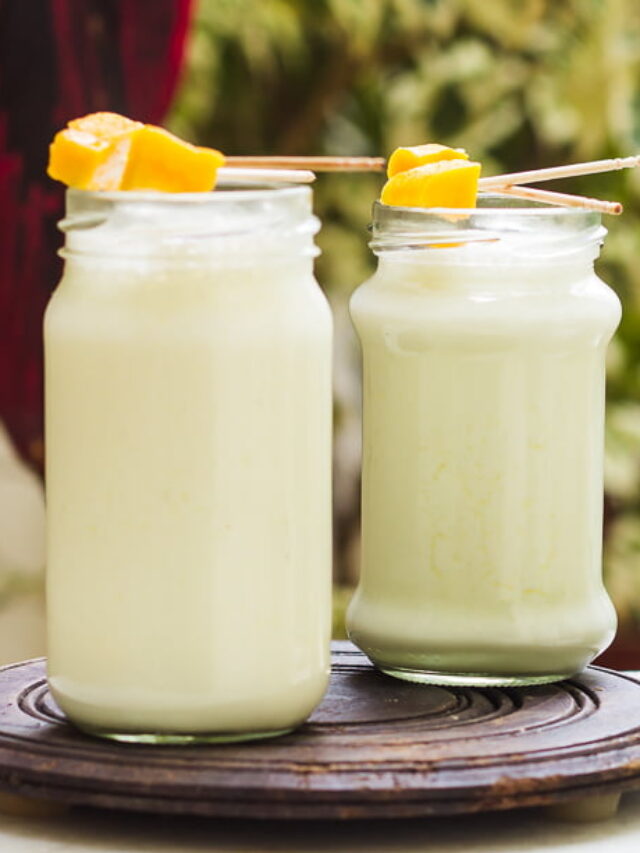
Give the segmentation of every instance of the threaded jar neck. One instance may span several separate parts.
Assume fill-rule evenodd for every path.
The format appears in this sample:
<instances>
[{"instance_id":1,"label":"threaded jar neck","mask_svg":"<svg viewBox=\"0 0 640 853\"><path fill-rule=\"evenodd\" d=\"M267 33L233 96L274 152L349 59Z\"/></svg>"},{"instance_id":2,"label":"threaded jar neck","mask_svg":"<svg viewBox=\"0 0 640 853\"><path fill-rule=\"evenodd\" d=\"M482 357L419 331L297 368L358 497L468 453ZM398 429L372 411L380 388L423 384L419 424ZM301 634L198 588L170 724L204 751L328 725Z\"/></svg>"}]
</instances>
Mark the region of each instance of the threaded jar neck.
<instances>
[{"instance_id":1,"label":"threaded jar neck","mask_svg":"<svg viewBox=\"0 0 640 853\"><path fill-rule=\"evenodd\" d=\"M114 192L93 192L71 189L67 193L66 215L59 226L66 236L63 257L98 256L122 261L140 259L209 262L226 266L242 266L264 260L297 257L313 257L319 253L313 239L319 228L319 222L312 212L312 196L309 187L291 186L246 186L227 188L206 193Z\"/></svg>"},{"instance_id":2,"label":"threaded jar neck","mask_svg":"<svg viewBox=\"0 0 640 853\"><path fill-rule=\"evenodd\" d=\"M597 257L606 233L599 213L580 209L535 203L501 195L479 196L477 209L428 209L392 207L378 202L374 203L370 245L375 255L389 257L397 255L418 263L492 265L509 264L568 263L582 258L592 261Z\"/></svg>"}]
</instances>

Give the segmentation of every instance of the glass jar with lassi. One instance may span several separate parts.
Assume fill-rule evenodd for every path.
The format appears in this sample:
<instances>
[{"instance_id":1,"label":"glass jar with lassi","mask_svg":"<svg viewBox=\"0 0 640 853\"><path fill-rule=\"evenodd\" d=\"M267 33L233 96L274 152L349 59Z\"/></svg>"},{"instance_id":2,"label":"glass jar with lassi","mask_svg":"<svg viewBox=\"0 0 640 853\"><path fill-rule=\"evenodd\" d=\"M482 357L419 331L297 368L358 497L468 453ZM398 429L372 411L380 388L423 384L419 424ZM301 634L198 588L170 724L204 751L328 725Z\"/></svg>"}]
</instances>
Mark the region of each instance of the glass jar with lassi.
<instances>
[{"instance_id":1,"label":"glass jar with lassi","mask_svg":"<svg viewBox=\"0 0 640 853\"><path fill-rule=\"evenodd\" d=\"M48 547L48 674L53 696L74 724L89 732L121 740L157 743L244 739L279 734L300 724L324 695L329 669L331 554L331 319L328 305L313 276L315 220L308 187L224 187L212 193L94 192L72 189L67 195L65 273L47 309L45 326Z\"/></svg>"},{"instance_id":2,"label":"glass jar with lassi","mask_svg":"<svg viewBox=\"0 0 640 853\"><path fill-rule=\"evenodd\" d=\"M383 672L411 681L456 684L524 684L556 681L578 672L609 644L615 632L615 612L602 584L603 438L606 348L620 320L619 298L594 274L594 262L605 234L598 213L496 197L480 198L476 209L431 210L375 204L371 246L378 258L377 272L353 294L351 311L363 350L363 407L362 562L360 583L348 612L348 634Z\"/></svg>"}]
</instances>

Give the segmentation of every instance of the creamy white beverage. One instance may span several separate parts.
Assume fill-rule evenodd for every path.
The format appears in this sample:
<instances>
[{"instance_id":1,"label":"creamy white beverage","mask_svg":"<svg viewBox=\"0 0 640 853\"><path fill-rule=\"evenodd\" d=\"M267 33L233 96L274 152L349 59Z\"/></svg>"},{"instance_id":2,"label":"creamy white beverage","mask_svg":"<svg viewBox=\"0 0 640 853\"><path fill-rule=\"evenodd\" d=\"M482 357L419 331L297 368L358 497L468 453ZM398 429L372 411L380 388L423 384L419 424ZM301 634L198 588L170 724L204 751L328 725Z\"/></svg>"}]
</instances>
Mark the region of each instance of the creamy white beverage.
<instances>
[{"instance_id":1,"label":"creamy white beverage","mask_svg":"<svg viewBox=\"0 0 640 853\"><path fill-rule=\"evenodd\" d=\"M194 736L225 740L279 733L300 724L324 695L329 669L331 554L331 321L329 308L312 274L314 222L307 188L223 191L195 196L69 193L65 274L48 307L45 326L48 537L47 579L49 684L56 699L70 719L85 730L122 739L177 740Z\"/></svg>"},{"instance_id":2,"label":"creamy white beverage","mask_svg":"<svg viewBox=\"0 0 640 853\"><path fill-rule=\"evenodd\" d=\"M376 274L353 295L352 314L362 345L364 369L364 462L362 496L363 541L361 582L348 613L349 636L385 671L410 680L449 683L520 683L556 680L579 671L610 643L615 630L615 613L601 582L605 349L620 319L619 299L592 271L602 233L596 215L572 210L478 210L469 220L454 220L379 206L373 244L381 258Z\"/></svg>"}]
</instances>

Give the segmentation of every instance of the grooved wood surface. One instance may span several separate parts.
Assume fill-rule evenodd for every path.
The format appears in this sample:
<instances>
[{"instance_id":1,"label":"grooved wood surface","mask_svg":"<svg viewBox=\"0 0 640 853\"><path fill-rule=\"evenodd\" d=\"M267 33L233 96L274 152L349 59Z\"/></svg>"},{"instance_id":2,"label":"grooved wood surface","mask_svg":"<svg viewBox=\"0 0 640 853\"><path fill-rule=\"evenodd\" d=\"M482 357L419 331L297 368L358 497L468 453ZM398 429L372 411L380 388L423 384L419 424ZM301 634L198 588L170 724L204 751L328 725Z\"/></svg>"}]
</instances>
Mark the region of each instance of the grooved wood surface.
<instances>
[{"instance_id":1,"label":"grooved wood surface","mask_svg":"<svg viewBox=\"0 0 640 853\"><path fill-rule=\"evenodd\" d=\"M592 667L577 678L559 684L528 688L457 688L416 685L383 676L349 643L336 643L333 652L333 673L328 694L306 724L292 735L253 743L180 747L123 745L89 738L69 725L48 692L43 659L0 669L0 790L73 804L151 812L251 818L331 818L396 817L464 813L548 804L640 787L640 683L620 673Z\"/></svg>"}]
</instances>

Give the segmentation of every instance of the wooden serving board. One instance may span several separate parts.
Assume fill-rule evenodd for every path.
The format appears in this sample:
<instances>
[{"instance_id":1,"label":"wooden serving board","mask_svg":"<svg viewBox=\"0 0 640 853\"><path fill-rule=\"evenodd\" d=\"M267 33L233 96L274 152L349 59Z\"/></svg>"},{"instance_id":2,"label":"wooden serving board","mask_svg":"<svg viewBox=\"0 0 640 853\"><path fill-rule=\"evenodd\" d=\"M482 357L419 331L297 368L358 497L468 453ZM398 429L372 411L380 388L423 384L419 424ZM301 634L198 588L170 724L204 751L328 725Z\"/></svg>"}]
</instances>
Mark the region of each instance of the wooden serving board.
<instances>
[{"instance_id":1,"label":"wooden serving board","mask_svg":"<svg viewBox=\"0 0 640 853\"><path fill-rule=\"evenodd\" d=\"M174 747L113 744L83 735L69 725L47 691L44 660L21 663L0 669L0 791L80 805L154 812L252 818L368 818L437 815L560 803L640 787L640 683L619 673L592 666L579 677L559 684L529 688L455 688L417 685L392 679L377 672L349 643L335 643L333 651L333 674L328 694L307 723L292 735L253 743Z\"/></svg>"}]
</instances>

